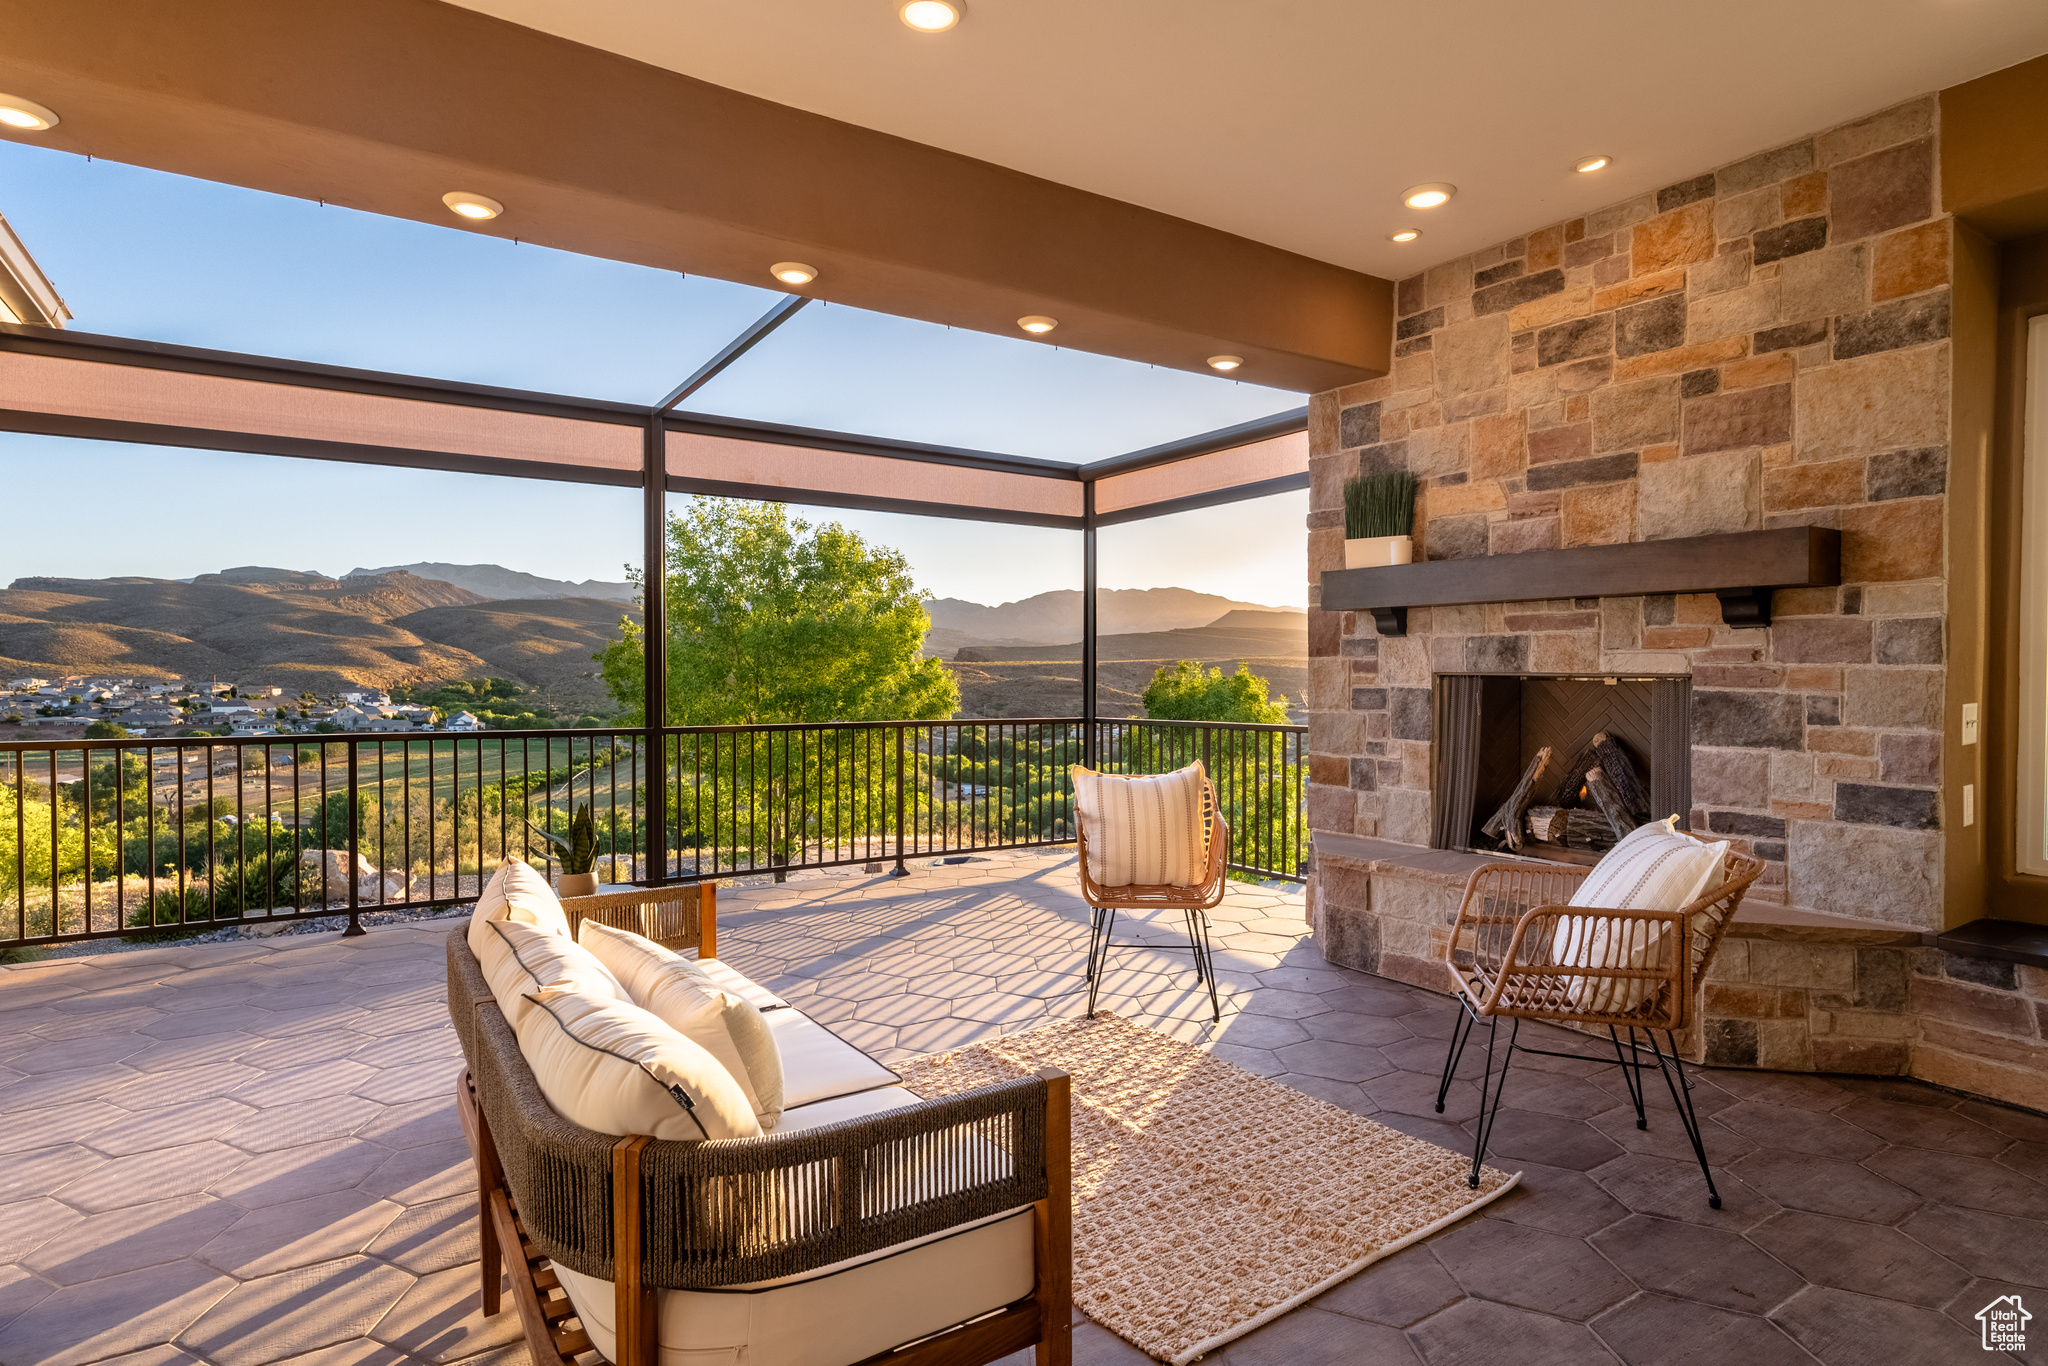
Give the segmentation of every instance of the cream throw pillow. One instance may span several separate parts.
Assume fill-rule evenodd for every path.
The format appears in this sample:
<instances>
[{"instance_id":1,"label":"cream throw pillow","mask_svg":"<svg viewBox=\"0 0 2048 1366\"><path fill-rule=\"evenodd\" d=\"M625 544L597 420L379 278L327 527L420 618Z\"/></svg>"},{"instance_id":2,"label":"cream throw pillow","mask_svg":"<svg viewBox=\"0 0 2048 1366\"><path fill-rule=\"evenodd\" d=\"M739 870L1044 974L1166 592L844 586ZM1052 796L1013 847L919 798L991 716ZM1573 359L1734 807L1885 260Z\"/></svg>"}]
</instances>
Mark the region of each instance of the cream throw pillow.
<instances>
[{"instance_id":1,"label":"cream throw pillow","mask_svg":"<svg viewBox=\"0 0 2048 1366\"><path fill-rule=\"evenodd\" d=\"M1134 885L1198 885L1207 866L1210 828L1203 809L1205 774L1200 762L1170 773L1151 776L1126 776L1100 773L1078 765L1073 768L1074 805L1088 843L1089 873L1097 884L1106 888Z\"/></svg>"},{"instance_id":2,"label":"cream throw pillow","mask_svg":"<svg viewBox=\"0 0 2048 1366\"><path fill-rule=\"evenodd\" d=\"M1637 828L1610 850L1581 883L1569 905L1592 909L1677 911L1721 884L1728 842L1704 842L1676 830L1673 817ZM1562 916L1553 937L1553 962L1568 966L1643 969L1664 966L1666 926L1635 922L1618 922L1598 917ZM1641 1004L1654 984L1644 979L1568 978L1567 992L1578 1009L1598 1013L1626 1013ZM1676 951L1685 952L1690 946L1681 942Z\"/></svg>"},{"instance_id":3,"label":"cream throw pillow","mask_svg":"<svg viewBox=\"0 0 2048 1366\"><path fill-rule=\"evenodd\" d=\"M571 989L547 989L533 994L516 1028L520 1048L548 1102L568 1120L598 1132L620 1136L646 1134L661 1140L729 1139L759 1136L761 1129L738 1086L713 1057L636 1004Z\"/></svg>"},{"instance_id":4,"label":"cream throw pillow","mask_svg":"<svg viewBox=\"0 0 2048 1366\"><path fill-rule=\"evenodd\" d=\"M783 1066L775 1038L756 1006L716 986L697 965L640 935L586 920L580 925L580 942L617 978L632 1001L655 1015L716 1058L741 1088L764 1130L778 1125L784 1108Z\"/></svg>"},{"instance_id":5,"label":"cream throw pillow","mask_svg":"<svg viewBox=\"0 0 2048 1366\"><path fill-rule=\"evenodd\" d=\"M499 1006L516 1030L530 1007L530 996L545 989L568 988L619 1001L631 1000L626 990L596 957L564 934L523 922L500 919L485 923L484 951L478 954L479 964Z\"/></svg>"}]
</instances>

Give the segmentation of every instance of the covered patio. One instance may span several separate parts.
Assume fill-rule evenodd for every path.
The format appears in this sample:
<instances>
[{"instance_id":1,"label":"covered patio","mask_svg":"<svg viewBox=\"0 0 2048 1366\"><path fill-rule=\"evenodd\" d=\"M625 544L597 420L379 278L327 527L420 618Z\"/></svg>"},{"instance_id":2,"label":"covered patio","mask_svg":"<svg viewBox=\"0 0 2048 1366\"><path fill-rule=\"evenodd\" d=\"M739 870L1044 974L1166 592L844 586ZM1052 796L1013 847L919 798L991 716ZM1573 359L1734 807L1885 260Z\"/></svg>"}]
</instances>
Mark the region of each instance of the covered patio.
<instances>
[{"instance_id":1,"label":"covered patio","mask_svg":"<svg viewBox=\"0 0 2048 1366\"><path fill-rule=\"evenodd\" d=\"M329 931L78 956L0 969L6 1051L1 1054L0 1333L9 1366L73 1363L495 1363L524 1357L516 1313L478 1314L473 1180L452 1097L461 1057L443 1002L443 939L455 915L344 938ZM1697 1093L1726 1206L1711 1212L1668 1106L1640 1133L1615 1069L1539 1058L1514 1075L1490 1151L1522 1184L1477 1216L1396 1255L1210 1357L1227 1363L1480 1362L1512 1342L1521 1362L1948 1362L1976 1349L1976 1309L2048 1275L2048 1120L1909 1081L1700 1071ZM1087 920L1069 850L915 861L909 880L832 869L721 889L722 957L886 1062L1081 1013ZM1302 923L1302 892L1290 885L1235 883L1214 916L1226 1014L1212 1027L1170 924L1114 956L1103 1005L1331 1103L1455 1148L1469 1146L1477 1086L1455 1081L1445 1118L1432 1112L1452 1006L1444 996L1325 963ZM1119 1338L1080 1322L1075 1359L1100 1364L1145 1360Z\"/></svg>"}]
</instances>

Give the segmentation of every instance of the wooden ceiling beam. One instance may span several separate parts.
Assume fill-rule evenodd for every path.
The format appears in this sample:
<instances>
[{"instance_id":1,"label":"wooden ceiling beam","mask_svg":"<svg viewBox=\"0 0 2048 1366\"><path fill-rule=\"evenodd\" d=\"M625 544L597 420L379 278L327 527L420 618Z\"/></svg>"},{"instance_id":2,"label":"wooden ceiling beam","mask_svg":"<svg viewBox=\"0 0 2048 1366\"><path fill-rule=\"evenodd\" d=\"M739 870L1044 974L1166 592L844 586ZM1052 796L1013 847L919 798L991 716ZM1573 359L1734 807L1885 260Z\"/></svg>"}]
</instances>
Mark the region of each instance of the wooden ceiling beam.
<instances>
[{"instance_id":1,"label":"wooden ceiling beam","mask_svg":"<svg viewBox=\"0 0 2048 1366\"><path fill-rule=\"evenodd\" d=\"M1059 345L1202 373L1211 354L1244 356L1237 379L1300 391L1324 390L1384 373L1390 365L1390 282L1120 201L792 108L432 0L211 0L196 6L152 0L0 0L0 90L49 105L63 120L49 132L6 136L166 171L449 226L443 193L463 189L503 201L505 215L467 229L624 261L772 287L771 263L798 259L821 269L803 294L863 308L1014 337L1019 315L1052 315Z\"/></svg>"}]
</instances>

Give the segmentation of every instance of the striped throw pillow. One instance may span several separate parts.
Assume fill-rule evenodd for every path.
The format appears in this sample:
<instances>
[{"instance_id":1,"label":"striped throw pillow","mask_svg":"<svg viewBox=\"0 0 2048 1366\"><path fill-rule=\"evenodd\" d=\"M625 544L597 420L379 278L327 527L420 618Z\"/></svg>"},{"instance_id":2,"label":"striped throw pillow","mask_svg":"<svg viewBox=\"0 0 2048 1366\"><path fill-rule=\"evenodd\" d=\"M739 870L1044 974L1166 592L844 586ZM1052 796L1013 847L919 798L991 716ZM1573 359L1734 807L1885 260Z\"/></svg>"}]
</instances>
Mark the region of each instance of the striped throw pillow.
<instances>
[{"instance_id":1,"label":"striped throw pillow","mask_svg":"<svg viewBox=\"0 0 2048 1366\"><path fill-rule=\"evenodd\" d=\"M1210 827L1204 807L1206 775L1200 762L1162 775L1130 776L1100 773L1078 765L1073 768L1074 803L1088 846L1089 876L1104 888L1143 885L1191 886L1200 883L1207 866Z\"/></svg>"},{"instance_id":2,"label":"striped throw pillow","mask_svg":"<svg viewBox=\"0 0 2048 1366\"><path fill-rule=\"evenodd\" d=\"M1603 857L1570 900L1570 905L1587 909L1678 911L1720 884L1729 843L1701 841L1675 829L1675 817L1634 830ZM1609 968L1656 969L1666 966L1665 927L1590 915L1562 917L1553 936L1553 961L1560 965ZM1594 1013L1626 1013L1642 1003L1652 984L1643 979L1569 978L1566 989L1577 1008ZM1673 950L1686 951L1682 941Z\"/></svg>"}]
</instances>

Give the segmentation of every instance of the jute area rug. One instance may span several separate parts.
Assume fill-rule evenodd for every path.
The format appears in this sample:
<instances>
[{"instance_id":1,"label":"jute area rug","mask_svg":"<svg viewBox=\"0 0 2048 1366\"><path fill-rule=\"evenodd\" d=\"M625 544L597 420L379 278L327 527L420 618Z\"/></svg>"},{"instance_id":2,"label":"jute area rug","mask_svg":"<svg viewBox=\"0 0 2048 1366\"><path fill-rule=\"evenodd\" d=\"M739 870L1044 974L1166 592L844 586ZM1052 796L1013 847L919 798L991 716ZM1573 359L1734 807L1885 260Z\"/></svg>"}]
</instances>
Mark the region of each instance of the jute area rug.
<instances>
[{"instance_id":1,"label":"jute area rug","mask_svg":"<svg viewBox=\"0 0 2048 1366\"><path fill-rule=\"evenodd\" d=\"M1376 1123L1111 1014L1061 1022L896 1065L910 1089L929 1098L1058 1067L1072 1076L1074 1297L1086 1315L1162 1362L1188 1363L1285 1312L1374 1262L1472 1212L1511 1188L1518 1178L1484 1168L1479 1190L1468 1188L1469 1157Z\"/></svg>"}]
</instances>

